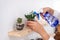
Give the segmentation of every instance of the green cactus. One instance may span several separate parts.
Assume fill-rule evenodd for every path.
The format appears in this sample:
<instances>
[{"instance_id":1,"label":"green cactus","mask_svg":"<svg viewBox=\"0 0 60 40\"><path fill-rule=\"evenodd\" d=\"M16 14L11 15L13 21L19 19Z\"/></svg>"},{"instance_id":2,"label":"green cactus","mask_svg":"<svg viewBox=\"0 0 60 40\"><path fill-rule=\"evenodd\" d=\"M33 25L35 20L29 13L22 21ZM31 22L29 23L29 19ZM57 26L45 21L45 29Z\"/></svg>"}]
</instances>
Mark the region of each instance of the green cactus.
<instances>
[{"instance_id":1,"label":"green cactus","mask_svg":"<svg viewBox=\"0 0 60 40\"><path fill-rule=\"evenodd\" d=\"M17 18L17 23L22 23L22 18Z\"/></svg>"},{"instance_id":2,"label":"green cactus","mask_svg":"<svg viewBox=\"0 0 60 40\"><path fill-rule=\"evenodd\" d=\"M29 14L25 15L26 19L29 20L34 20L35 16L36 15L32 13L34 12L30 12Z\"/></svg>"}]
</instances>

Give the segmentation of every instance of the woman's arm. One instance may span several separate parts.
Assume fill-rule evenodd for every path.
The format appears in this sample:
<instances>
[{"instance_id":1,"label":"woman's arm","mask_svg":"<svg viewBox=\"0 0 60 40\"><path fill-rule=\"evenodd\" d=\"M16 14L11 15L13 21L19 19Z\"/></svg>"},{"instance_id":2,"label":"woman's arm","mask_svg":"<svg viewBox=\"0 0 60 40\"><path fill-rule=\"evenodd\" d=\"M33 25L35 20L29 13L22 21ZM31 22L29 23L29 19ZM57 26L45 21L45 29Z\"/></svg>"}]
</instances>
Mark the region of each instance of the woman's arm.
<instances>
[{"instance_id":1,"label":"woman's arm","mask_svg":"<svg viewBox=\"0 0 60 40\"><path fill-rule=\"evenodd\" d=\"M29 27L34 31L40 34L44 40L48 40L49 38L50 37L44 29L42 25L36 21L27 21L27 26Z\"/></svg>"},{"instance_id":2,"label":"woman's arm","mask_svg":"<svg viewBox=\"0 0 60 40\"><path fill-rule=\"evenodd\" d=\"M33 21L28 21L27 24L27 26L31 28L33 30L40 34L44 40L49 40L50 36L48 34L44 29L42 25L37 22ZM43 13L45 13L47 11L53 15L54 11L54 10L48 7L44 7L46 8L43 8ZM43 15L42 18L44 18Z\"/></svg>"}]
</instances>

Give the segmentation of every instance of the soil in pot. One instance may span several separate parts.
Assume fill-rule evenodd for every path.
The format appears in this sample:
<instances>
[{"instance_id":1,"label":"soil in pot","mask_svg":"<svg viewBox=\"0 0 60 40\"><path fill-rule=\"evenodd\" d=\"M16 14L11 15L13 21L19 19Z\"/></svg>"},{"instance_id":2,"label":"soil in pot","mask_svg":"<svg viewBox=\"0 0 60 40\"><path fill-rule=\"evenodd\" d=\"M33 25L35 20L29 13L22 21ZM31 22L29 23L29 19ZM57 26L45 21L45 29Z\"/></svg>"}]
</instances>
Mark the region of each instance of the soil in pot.
<instances>
[{"instance_id":1,"label":"soil in pot","mask_svg":"<svg viewBox=\"0 0 60 40\"><path fill-rule=\"evenodd\" d=\"M24 24L16 24L17 27L15 28L18 30L23 30L24 26Z\"/></svg>"}]
</instances>

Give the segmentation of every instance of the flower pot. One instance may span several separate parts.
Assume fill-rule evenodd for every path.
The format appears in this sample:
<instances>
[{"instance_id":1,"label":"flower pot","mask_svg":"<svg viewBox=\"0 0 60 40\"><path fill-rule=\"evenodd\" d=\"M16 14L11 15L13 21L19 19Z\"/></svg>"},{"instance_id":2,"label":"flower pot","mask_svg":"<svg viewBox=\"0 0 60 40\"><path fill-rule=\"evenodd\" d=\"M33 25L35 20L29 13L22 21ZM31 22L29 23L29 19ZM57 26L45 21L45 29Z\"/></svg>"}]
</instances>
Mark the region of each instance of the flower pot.
<instances>
[{"instance_id":1,"label":"flower pot","mask_svg":"<svg viewBox=\"0 0 60 40\"><path fill-rule=\"evenodd\" d=\"M21 24L17 23L16 25L16 29L19 30L23 30L24 26L24 24Z\"/></svg>"},{"instance_id":2,"label":"flower pot","mask_svg":"<svg viewBox=\"0 0 60 40\"><path fill-rule=\"evenodd\" d=\"M34 20L26 20L29 21L36 21Z\"/></svg>"}]
</instances>

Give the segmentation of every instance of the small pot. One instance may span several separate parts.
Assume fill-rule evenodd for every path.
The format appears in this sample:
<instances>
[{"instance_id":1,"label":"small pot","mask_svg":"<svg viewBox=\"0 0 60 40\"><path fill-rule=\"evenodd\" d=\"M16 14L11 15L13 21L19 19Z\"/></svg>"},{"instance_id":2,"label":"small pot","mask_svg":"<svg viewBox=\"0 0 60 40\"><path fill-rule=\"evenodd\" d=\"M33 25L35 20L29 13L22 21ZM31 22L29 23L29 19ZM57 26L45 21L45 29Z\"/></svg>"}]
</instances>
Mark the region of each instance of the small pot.
<instances>
[{"instance_id":1,"label":"small pot","mask_svg":"<svg viewBox=\"0 0 60 40\"><path fill-rule=\"evenodd\" d=\"M36 21L34 20L26 20L29 21Z\"/></svg>"},{"instance_id":2,"label":"small pot","mask_svg":"<svg viewBox=\"0 0 60 40\"><path fill-rule=\"evenodd\" d=\"M24 26L24 24L18 24L20 23L16 24L16 29L19 30L23 30Z\"/></svg>"}]
</instances>

